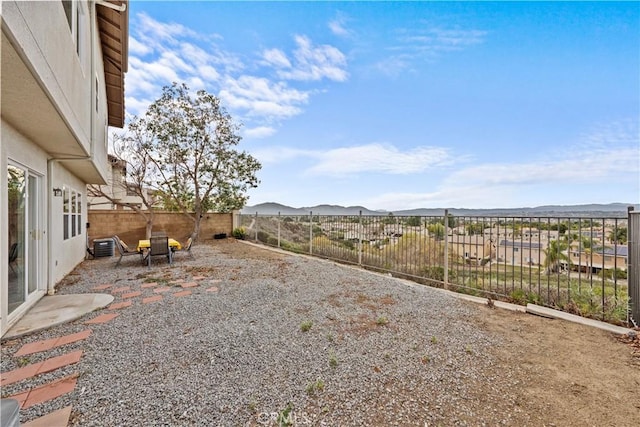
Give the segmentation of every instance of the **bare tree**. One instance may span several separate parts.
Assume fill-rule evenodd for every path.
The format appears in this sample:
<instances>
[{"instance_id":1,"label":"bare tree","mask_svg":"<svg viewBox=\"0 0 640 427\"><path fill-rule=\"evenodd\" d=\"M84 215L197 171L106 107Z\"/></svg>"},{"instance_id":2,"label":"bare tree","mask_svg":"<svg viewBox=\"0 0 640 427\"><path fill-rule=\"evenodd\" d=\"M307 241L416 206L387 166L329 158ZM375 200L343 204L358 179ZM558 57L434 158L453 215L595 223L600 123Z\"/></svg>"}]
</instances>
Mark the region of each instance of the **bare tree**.
<instances>
[{"instance_id":1,"label":"bare tree","mask_svg":"<svg viewBox=\"0 0 640 427\"><path fill-rule=\"evenodd\" d=\"M135 127L130 127L125 135L113 135L113 153L109 156L113 169L109 184L105 186L88 185L88 197L104 198L113 204L131 209L143 217L146 225L146 239L150 238L153 226L155 207L160 199L159 195L151 186L153 171L150 167L151 163L145 138L146 134ZM129 197L133 197L135 202L130 201Z\"/></svg>"}]
</instances>

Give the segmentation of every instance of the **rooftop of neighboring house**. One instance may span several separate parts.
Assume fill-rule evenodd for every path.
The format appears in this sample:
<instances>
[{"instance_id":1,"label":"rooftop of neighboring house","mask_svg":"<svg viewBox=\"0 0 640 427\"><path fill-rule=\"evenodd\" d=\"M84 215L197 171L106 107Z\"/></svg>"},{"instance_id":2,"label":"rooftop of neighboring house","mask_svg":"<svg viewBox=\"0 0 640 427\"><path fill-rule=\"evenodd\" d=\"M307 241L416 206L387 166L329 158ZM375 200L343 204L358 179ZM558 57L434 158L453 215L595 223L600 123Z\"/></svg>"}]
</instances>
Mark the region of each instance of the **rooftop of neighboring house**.
<instances>
[{"instance_id":1,"label":"rooftop of neighboring house","mask_svg":"<svg viewBox=\"0 0 640 427\"><path fill-rule=\"evenodd\" d=\"M521 241L519 240L517 241L501 240L499 244L499 246L508 247L514 247L532 249L540 249L542 248L542 244L525 240Z\"/></svg>"},{"instance_id":2,"label":"rooftop of neighboring house","mask_svg":"<svg viewBox=\"0 0 640 427\"><path fill-rule=\"evenodd\" d=\"M611 255L628 257L628 245L613 245L615 246L596 247L593 251L597 253L602 253L605 255Z\"/></svg>"}]
</instances>

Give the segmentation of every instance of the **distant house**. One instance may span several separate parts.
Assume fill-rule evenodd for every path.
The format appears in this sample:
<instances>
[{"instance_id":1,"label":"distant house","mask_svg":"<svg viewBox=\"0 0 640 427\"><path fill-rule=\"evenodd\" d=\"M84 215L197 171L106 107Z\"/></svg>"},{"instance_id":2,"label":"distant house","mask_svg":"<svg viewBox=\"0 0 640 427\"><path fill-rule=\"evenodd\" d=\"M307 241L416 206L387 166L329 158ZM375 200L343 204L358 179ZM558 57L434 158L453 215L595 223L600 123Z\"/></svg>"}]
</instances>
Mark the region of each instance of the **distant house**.
<instances>
[{"instance_id":1,"label":"distant house","mask_svg":"<svg viewBox=\"0 0 640 427\"><path fill-rule=\"evenodd\" d=\"M540 230L536 228L522 228L520 231L521 238L524 240L530 240L534 242L538 241L543 242L547 242L553 240L557 240L559 236L559 232L556 230Z\"/></svg>"},{"instance_id":2,"label":"distant house","mask_svg":"<svg viewBox=\"0 0 640 427\"><path fill-rule=\"evenodd\" d=\"M138 194L136 184L127 183L126 178L127 165L125 161L119 159L112 155L108 155L110 167L110 172L107 179L107 184L99 186L100 190L109 197L92 197L89 191L88 200L88 210L117 210L128 209L128 207L134 207L146 209L142 199ZM145 195L147 190L143 190Z\"/></svg>"},{"instance_id":3,"label":"distant house","mask_svg":"<svg viewBox=\"0 0 640 427\"><path fill-rule=\"evenodd\" d=\"M498 245L497 250L497 261L513 265L543 265L546 258L543 248L543 244L538 242L519 240L501 240Z\"/></svg>"},{"instance_id":4,"label":"distant house","mask_svg":"<svg viewBox=\"0 0 640 427\"><path fill-rule=\"evenodd\" d=\"M86 246L87 183L106 184L109 172L107 156L107 126L123 127L124 117L124 74L127 69L128 12L124 1L45 1L35 2L3 0L1 19L1 128L0 173L7 178L1 181L0 226L0 254L5 262L0 263L1 305L1 335L45 294L54 292L54 286L84 258Z\"/></svg>"},{"instance_id":5,"label":"distant house","mask_svg":"<svg viewBox=\"0 0 640 427\"><path fill-rule=\"evenodd\" d=\"M611 270L615 269L627 271L628 247L625 245L599 246L592 249L585 248L580 244L573 244L569 250L569 258L571 262L568 267L564 261L565 266L574 271L596 274L603 270Z\"/></svg>"},{"instance_id":6,"label":"distant house","mask_svg":"<svg viewBox=\"0 0 640 427\"><path fill-rule=\"evenodd\" d=\"M475 235L469 236L456 234L448 236L448 250L459 257L472 262L480 263L483 259L491 257L494 254L492 240L481 235Z\"/></svg>"},{"instance_id":7,"label":"distant house","mask_svg":"<svg viewBox=\"0 0 640 427\"><path fill-rule=\"evenodd\" d=\"M483 232L485 239L490 239L496 241L503 239L513 239L514 233L512 228L502 226L502 227L498 226L494 226L489 228L485 228Z\"/></svg>"}]
</instances>

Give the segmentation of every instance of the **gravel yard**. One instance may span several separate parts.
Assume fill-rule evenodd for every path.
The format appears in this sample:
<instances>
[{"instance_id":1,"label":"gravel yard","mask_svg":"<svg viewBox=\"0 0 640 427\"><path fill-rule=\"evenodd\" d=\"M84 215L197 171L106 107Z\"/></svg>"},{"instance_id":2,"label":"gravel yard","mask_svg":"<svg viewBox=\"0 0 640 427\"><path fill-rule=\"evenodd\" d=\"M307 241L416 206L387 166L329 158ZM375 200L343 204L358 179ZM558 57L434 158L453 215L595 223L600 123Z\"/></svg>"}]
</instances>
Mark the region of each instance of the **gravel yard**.
<instances>
[{"instance_id":1,"label":"gravel yard","mask_svg":"<svg viewBox=\"0 0 640 427\"><path fill-rule=\"evenodd\" d=\"M178 253L172 267L155 258L151 269L140 265L136 257L125 258L120 267L114 269L115 259L86 260L60 285L59 294L94 292L94 286L128 287L143 293L109 323L90 326L93 334L84 342L29 357L31 363L76 349L85 350L80 363L33 379L33 386L76 372L80 375L75 391L55 400L22 411L23 422L65 406L73 405L71 425L94 426L187 425L208 426L278 425L278 415L296 425L356 426L423 425L559 425L636 425L640 419L640 358L633 347L606 333L576 325L466 303L429 288L321 260L273 252L227 239L194 246L196 261ZM22 344L88 329L83 322L107 311L101 310L72 323L7 342L2 345L2 372L17 368L20 362L13 355ZM161 295L154 290L167 284L162 300L142 305L142 298ZM25 382L3 387L2 397L24 390ZM190 295L176 297L182 283L197 282Z\"/></svg>"}]
</instances>

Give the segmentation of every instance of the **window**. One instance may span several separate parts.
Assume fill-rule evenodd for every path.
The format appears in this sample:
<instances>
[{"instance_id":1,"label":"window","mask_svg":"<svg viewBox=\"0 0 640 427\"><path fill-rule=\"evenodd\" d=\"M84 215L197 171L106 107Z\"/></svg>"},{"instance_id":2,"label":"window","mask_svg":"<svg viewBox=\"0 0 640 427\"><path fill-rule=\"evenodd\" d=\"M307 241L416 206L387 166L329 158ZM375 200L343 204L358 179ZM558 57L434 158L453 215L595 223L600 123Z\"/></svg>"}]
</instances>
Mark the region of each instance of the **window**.
<instances>
[{"instance_id":1,"label":"window","mask_svg":"<svg viewBox=\"0 0 640 427\"><path fill-rule=\"evenodd\" d=\"M82 43L81 24L83 13L80 1L74 0L62 0L62 3L67 20L76 49L78 56L81 56L81 45Z\"/></svg>"},{"instance_id":2,"label":"window","mask_svg":"<svg viewBox=\"0 0 640 427\"><path fill-rule=\"evenodd\" d=\"M67 240L71 238L82 234L82 194L66 186L63 186L63 239Z\"/></svg>"},{"instance_id":3,"label":"window","mask_svg":"<svg viewBox=\"0 0 640 427\"><path fill-rule=\"evenodd\" d=\"M69 217L70 205L69 190L65 185L63 188L63 239L65 240L69 239Z\"/></svg>"},{"instance_id":4,"label":"window","mask_svg":"<svg viewBox=\"0 0 640 427\"><path fill-rule=\"evenodd\" d=\"M77 235L81 235L82 233L82 198L81 200L82 196L79 192L77 195L77 218L76 222L77 230Z\"/></svg>"}]
</instances>

